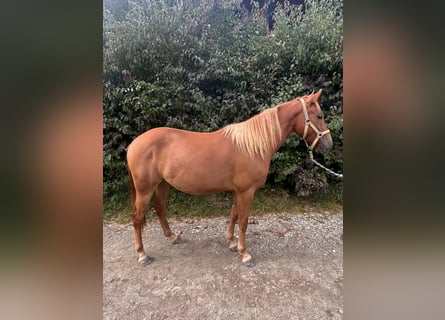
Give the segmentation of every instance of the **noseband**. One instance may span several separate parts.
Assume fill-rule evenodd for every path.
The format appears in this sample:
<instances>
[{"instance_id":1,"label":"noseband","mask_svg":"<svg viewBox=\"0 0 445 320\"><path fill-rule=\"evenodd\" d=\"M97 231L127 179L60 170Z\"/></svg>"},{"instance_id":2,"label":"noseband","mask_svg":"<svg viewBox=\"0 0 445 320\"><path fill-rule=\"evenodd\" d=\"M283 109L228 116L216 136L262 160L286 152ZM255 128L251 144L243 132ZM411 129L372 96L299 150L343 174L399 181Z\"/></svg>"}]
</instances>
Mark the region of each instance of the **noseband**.
<instances>
[{"instance_id":1,"label":"noseband","mask_svg":"<svg viewBox=\"0 0 445 320\"><path fill-rule=\"evenodd\" d=\"M318 130L318 129L311 121L309 117L305 102L303 98L299 98L302 104L302 108L304 113L305 119L305 125L304 132L302 138L308 148L308 149L312 151L318 142L322 137L330 132L330 130L328 129L322 132ZM309 126L315 131L316 135L316 137L312 144L309 146L306 140L306 136L307 136Z\"/></svg>"}]
</instances>

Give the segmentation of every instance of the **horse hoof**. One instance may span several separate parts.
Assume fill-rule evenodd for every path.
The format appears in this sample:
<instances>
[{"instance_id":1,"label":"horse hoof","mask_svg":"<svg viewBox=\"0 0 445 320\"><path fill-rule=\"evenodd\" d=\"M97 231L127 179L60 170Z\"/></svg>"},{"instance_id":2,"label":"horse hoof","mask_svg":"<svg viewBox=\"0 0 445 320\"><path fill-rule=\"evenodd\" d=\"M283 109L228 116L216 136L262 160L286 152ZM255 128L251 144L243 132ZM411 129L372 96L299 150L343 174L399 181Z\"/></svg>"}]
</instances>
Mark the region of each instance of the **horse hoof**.
<instances>
[{"instance_id":1,"label":"horse hoof","mask_svg":"<svg viewBox=\"0 0 445 320\"><path fill-rule=\"evenodd\" d=\"M180 235L182 234L181 230L171 241L171 244L174 245L181 243L181 239Z\"/></svg>"},{"instance_id":2,"label":"horse hoof","mask_svg":"<svg viewBox=\"0 0 445 320\"><path fill-rule=\"evenodd\" d=\"M246 266L246 267L251 268L255 266L255 263L253 259L252 258L242 263Z\"/></svg>"},{"instance_id":3,"label":"horse hoof","mask_svg":"<svg viewBox=\"0 0 445 320\"><path fill-rule=\"evenodd\" d=\"M140 265L145 266L146 266L152 263L154 259L152 257L144 256L146 257L139 258L139 260L138 261Z\"/></svg>"}]
</instances>

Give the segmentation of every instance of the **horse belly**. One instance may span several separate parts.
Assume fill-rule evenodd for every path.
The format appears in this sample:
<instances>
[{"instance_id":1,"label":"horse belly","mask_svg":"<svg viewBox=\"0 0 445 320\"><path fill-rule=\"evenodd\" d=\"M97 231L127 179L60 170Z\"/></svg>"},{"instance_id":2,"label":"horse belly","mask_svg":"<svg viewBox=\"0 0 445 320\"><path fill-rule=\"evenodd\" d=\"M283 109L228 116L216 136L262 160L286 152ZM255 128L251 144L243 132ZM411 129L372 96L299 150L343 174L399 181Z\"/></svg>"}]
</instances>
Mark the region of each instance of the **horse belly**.
<instances>
[{"instance_id":1,"label":"horse belly","mask_svg":"<svg viewBox=\"0 0 445 320\"><path fill-rule=\"evenodd\" d=\"M177 171L175 174L166 175L165 180L178 190L186 193L200 195L210 194L230 190L232 186L229 170L224 170L224 168L217 168L212 166L202 165L203 166L197 165L193 166L185 166Z\"/></svg>"},{"instance_id":2,"label":"horse belly","mask_svg":"<svg viewBox=\"0 0 445 320\"><path fill-rule=\"evenodd\" d=\"M179 159L170 158L164 170L164 179L175 188L183 192L193 194L210 194L225 191L232 189L232 181L230 160L224 157L218 156L213 152L203 152L201 149L201 152L191 153Z\"/></svg>"}]
</instances>

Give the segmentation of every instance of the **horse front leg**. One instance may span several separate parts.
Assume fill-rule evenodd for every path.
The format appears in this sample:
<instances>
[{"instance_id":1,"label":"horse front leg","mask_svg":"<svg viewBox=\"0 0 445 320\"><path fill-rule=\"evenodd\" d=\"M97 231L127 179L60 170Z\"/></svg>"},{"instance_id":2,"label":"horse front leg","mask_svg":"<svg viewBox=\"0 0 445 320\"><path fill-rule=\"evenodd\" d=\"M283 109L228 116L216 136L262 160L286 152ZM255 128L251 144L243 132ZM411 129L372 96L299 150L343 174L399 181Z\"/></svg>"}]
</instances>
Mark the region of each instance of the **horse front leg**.
<instances>
[{"instance_id":1,"label":"horse front leg","mask_svg":"<svg viewBox=\"0 0 445 320\"><path fill-rule=\"evenodd\" d=\"M242 256L242 261L246 266L250 267L254 267L254 262L251 256L247 251L246 242L246 234L248 223L248 218L251 206L252 201L255 191L256 190L249 190L242 193L237 194L237 203L236 203L238 215L238 223L239 229L238 246L237 244L238 251Z\"/></svg>"},{"instance_id":2,"label":"horse front leg","mask_svg":"<svg viewBox=\"0 0 445 320\"><path fill-rule=\"evenodd\" d=\"M229 242L229 249L232 251L236 251L237 247L237 244L234 238L234 234L235 224L238 218L238 216L236 204L236 194L234 191L232 201L231 215L230 216L230 221L228 229L226 233L226 238Z\"/></svg>"}]
</instances>

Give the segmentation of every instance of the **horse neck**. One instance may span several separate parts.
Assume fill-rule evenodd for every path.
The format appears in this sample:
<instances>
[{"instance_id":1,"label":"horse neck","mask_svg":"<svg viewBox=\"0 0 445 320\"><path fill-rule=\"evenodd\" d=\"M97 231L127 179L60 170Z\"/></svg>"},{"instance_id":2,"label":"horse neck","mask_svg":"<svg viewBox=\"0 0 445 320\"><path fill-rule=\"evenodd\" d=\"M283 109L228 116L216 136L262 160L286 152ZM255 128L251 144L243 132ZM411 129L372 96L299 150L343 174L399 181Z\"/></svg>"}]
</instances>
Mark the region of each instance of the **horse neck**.
<instances>
[{"instance_id":1,"label":"horse neck","mask_svg":"<svg viewBox=\"0 0 445 320\"><path fill-rule=\"evenodd\" d=\"M299 118L304 117L301 104L297 99L290 101L284 103L278 106L278 118L281 128L281 132L282 132L280 141L275 152L281 147L292 132L294 132L295 127L295 123L298 122L304 123L304 119L302 120Z\"/></svg>"}]
</instances>

